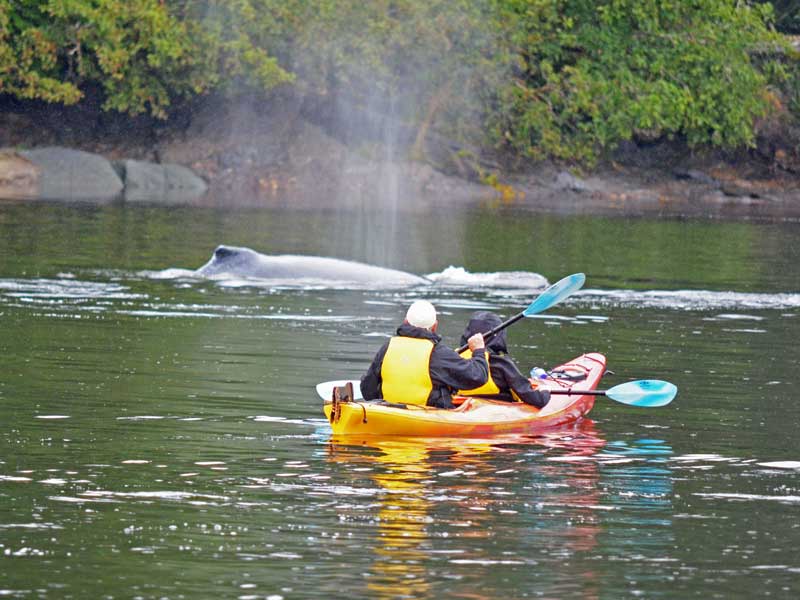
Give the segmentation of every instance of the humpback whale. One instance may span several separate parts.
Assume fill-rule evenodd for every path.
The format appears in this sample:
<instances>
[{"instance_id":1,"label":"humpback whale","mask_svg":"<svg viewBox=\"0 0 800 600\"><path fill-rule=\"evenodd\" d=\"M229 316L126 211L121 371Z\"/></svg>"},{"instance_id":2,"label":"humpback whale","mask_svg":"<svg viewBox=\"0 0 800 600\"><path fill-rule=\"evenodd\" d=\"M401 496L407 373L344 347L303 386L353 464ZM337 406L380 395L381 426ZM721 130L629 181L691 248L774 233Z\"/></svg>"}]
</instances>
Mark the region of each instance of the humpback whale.
<instances>
[{"instance_id":1,"label":"humpback whale","mask_svg":"<svg viewBox=\"0 0 800 600\"><path fill-rule=\"evenodd\" d=\"M430 280L420 276L397 270L370 265L358 262L326 257L298 255L265 255L248 248L220 245L215 250L210 260L194 272L197 276L214 278L227 276L248 278L288 280L303 279L331 281L361 285L373 285L379 287L406 287L431 284Z\"/></svg>"}]
</instances>

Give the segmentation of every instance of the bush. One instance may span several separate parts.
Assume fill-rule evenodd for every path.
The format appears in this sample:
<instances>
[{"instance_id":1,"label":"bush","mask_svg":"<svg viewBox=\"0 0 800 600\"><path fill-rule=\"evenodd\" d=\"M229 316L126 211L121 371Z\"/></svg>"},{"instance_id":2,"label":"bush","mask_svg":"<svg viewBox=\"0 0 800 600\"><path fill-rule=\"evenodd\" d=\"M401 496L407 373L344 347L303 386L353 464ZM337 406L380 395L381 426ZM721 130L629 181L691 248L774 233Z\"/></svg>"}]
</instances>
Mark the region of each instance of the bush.
<instances>
[{"instance_id":1,"label":"bush","mask_svg":"<svg viewBox=\"0 0 800 600\"><path fill-rule=\"evenodd\" d=\"M0 0L0 92L23 98L73 104L83 97L85 88L96 85L104 91L104 108L132 114L146 113L165 118L167 109L174 100L203 93L240 76L267 89L291 79L262 49L250 44L244 34L232 35L217 29L206 29L200 20L190 17L191 9L186 3L169 5L159 0L17 0ZM170 7L184 14L182 19L170 12Z\"/></svg>"},{"instance_id":2,"label":"bush","mask_svg":"<svg viewBox=\"0 0 800 600\"><path fill-rule=\"evenodd\" d=\"M691 2L620 0L590 1L522 0L504 3L508 21L514 23L510 38L521 60L512 80L500 92L501 108L492 117L496 139L523 155L535 158L552 157L592 161L622 140L683 136L691 146L708 145L726 148L754 145L754 121L768 111L767 75L752 63L750 52L761 44L779 42L778 36L768 30L769 7L724 0L698 0Z\"/></svg>"},{"instance_id":3,"label":"bush","mask_svg":"<svg viewBox=\"0 0 800 600\"><path fill-rule=\"evenodd\" d=\"M88 88L101 88L104 108L130 114L148 113L164 118L175 102L214 90L266 92L292 81L297 94L312 95L332 111L354 106L360 113L349 124L356 128L370 112L379 115L379 131L395 141L403 128L413 155L420 156L432 131L447 137L442 147L455 149L497 147L523 158L557 158L591 163L622 140L679 137L693 146L746 147L754 143L754 124L775 102L769 85L781 84L797 110L797 79L789 65L758 49L780 47L782 38L771 29L771 5L734 0L373 0L0 0L0 93L64 103L77 103ZM789 2L781 16L793 14Z\"/></svg>"}]
</instances>

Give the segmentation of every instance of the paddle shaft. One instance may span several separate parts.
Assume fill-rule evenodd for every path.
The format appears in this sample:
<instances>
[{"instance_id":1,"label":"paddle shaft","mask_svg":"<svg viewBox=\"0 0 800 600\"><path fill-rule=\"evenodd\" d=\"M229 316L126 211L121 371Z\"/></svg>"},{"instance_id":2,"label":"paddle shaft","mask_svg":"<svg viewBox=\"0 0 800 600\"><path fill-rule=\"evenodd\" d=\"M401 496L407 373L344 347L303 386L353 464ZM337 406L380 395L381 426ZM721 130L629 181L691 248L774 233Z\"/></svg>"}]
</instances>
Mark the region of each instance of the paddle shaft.
<instances>
[{"instance_id":1,"label":"paddle shaft","mask_svg":"<svg viewBox=\"0 0 800 600\"><path fill-rule=\"evenodd\" d=\"M560 302L579 289L580 289L585 281L585 275L582 273L576 273L560 280L546 289L523 311L507 320L491 330L482 334L484 338L489 339L496 334L524 317L540 313ZM468 343L458 348L457 352L460 353L464 351L468 348Z\"/></svg>"},{"instance_id":2,"label":"paddle shaft","mask_svg":"<svg viewBox=\"0 0 800 600\"><path fill-rule=\"evenodd\" d=\"M638 380L621 384L606 390L582 390L562 389L550 390L550 394L604 396L610 399L627 405L645 407L653 407L664 406L672 401L677 393L677 387L669 382L657 380Z\"/></svg>"},{"instance_id":3,"label":"paddle shaft","mask_svg":"<svg viewBox=\"0 0 800 600\"><path fill-rule=\"evenodd\" d=\"M516 322L525 317L525 311L523 311L518 314L505 321L488 332L482 334L485 340L488 341L491 337ZM459 354L468 349L468 343L455 350Z\"/></svg>"},{"instance_id":4,"label":"paddle shaft","mask_svg":"<svg viewBox=\"0 0 800 600\"><path fill-rule=\"evenodd\" d=\"M550 389L549 391L551 395L584 395L603 396L607 394L607 390L581 390L559 389Z\"/></svg>"},{"instance_id":5,"label":"paddle shaft","mask_svg":"<svg viewBox=\"0 0 800 600\"><path fill-rule=\"evenodd\" d=\"M625 383L612 387L607 390L590 390L556 389L547 390L553 395L579 395L604 396L614 401L631 406L648 407L655 407L664 406L670 403L677 393L677 387L667 381L651 380L639 380ZM345 380L322 382L317 385L317 393L324 401L330 401L334 387L339 387L349 382ZM354 401L362 400L358 387L359 381L352 381L354 388Z\"/></svg>"}]
</instances>

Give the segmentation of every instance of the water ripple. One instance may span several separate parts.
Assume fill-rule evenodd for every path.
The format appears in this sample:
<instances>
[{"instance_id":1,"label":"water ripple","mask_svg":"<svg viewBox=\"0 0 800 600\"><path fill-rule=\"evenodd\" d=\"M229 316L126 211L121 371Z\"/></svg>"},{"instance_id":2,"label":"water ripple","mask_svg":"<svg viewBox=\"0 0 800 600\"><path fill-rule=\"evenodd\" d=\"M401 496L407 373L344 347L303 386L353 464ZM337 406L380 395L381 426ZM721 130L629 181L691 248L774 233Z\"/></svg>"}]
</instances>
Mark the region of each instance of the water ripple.
<instances>
[{"instance_id":1,"label":"water ripple","mask_svg":"<svg viewBox=\"0 0 800 600\"><path fill-rule=\"evenodd\" d=\"M793 504L800 503L800 496L792 495L770 495L758 494L736 493L696 493L693 495L706 498L735 500L756 501L775 501L780 503Z\"/></svg>"},{"instance_id":2,"label":"water ripple","mask_svg":"<svg viewBox=\"0 0 800 600\"><path fill-rule=\"evenodd\" d=\"M751 309L783 309L800 307L800 293L750 293L731 291L685 290L652 290L648 291L632 290L610 290L588 289L577 293L573 298L575 301L590 302L595 305L607 307L657 308L690 310ZM731 315L720 315L719 318L731 318Z\"/></svg>"}]
</instances>

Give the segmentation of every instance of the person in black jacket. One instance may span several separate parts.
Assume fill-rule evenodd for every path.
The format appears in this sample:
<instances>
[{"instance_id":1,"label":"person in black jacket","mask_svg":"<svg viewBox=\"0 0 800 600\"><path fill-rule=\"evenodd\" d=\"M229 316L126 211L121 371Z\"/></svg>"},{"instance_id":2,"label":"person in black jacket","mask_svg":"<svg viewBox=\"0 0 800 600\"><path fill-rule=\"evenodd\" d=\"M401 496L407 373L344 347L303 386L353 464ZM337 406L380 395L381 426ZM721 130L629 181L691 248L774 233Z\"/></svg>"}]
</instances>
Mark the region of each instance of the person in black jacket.
<instances>
[{"instance_id":1,"label":"person in black jacket","mask_svg":"<svg viewBox=\"0 0 800 600\"><path fill-rule=\"evenodd\" d=\"M483 338L480 332L468 337L470 357L462 357L452 349L441 343L441 338L436 332L438 324L435 308L430 302L420 300L412 304L402 325L397 329L396 334L380 348L366 374L362 377L360 387L362 395L366 400L383 399L389 402L443 408L454 408L451 395L458 389L482 386L489 376Z\"/></svg>"},{"instance_id":2,"label":"person in black jacket","mask_svg":"<svg viewBox=\"0 0 800 600\"><path fill-rule=\"evenodd\" d=\"M482 396L509 401L521 401L539 408L543 407L549 402L550 394L548 390L537 390L533 388L529 379L522 375L508 354L506 331L502 330L490 338L486 343L490 373L489 379L485 385L475 389L462 388L460 393L472 396ZM475 332L488 332L502 323L501 319L491 312L479 311L474 314L465 329L461 339L462 346Z\"/></svg>"}]
</instances>

